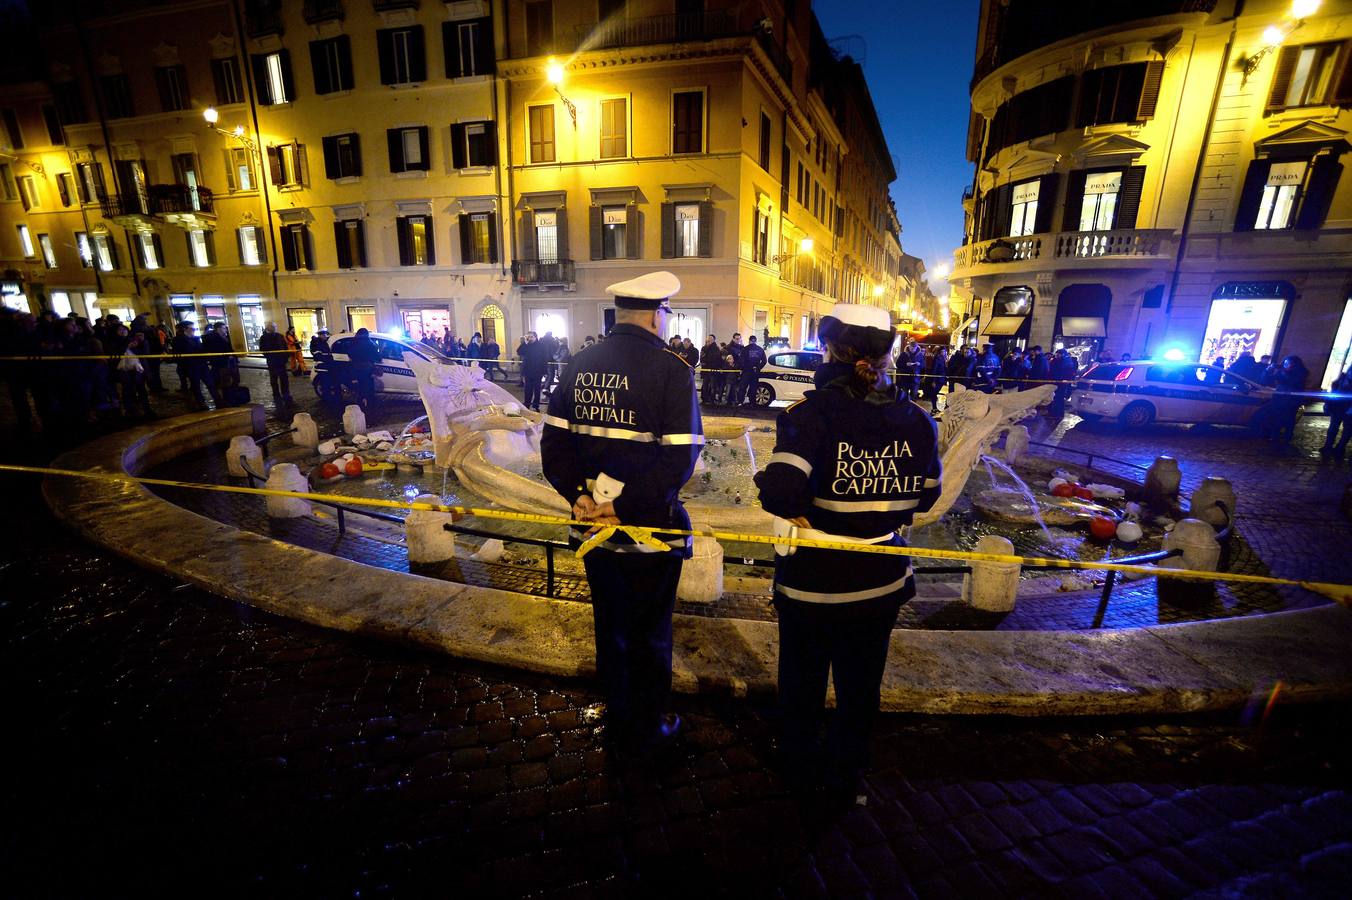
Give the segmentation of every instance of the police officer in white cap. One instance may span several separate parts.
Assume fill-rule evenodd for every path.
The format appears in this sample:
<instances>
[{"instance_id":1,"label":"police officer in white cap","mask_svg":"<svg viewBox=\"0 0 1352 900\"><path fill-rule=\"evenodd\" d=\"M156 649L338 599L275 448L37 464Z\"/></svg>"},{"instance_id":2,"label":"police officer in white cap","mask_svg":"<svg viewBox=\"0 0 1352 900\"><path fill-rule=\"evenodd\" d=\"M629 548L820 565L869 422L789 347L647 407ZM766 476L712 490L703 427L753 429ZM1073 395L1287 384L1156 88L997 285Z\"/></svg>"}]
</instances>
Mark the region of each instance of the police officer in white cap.
<instances>
[{"instance_id":1,"label":"police officer in white cap","mask_svg":"<svg viewBox=\"0 0 1352 900\"><path fill-rule=\"evenodd\" d=\"M658 272L607 287L616 305L616 324L604 342L580 350L568 365L549 401L541 442L543 471L550 484L571 504L573 518L603 525L627 524L688 529L690 521L676 494L691 476L704 441L692 371L682 358L668 350L661 336L671 311L667 301L681 286L672 273ZM654 532L664 549L636 542L620 531L583 556L593 601L598 674L606 694L609 733L625 748L648 748L670 742L680 729L680 718L666 711L671 682L672 613L682 562L691 555L689 537ZM589 535L585 530L571 529L570 542L578 543Z\"/></svg>"},{"instance_id":2,"label":"police officer in white cap","mask_svg":"<svg viewBox=\"0 0 1352 900\"><path fill-rule=\"evenodd\" d=\"M776 516L776 534L848 544L905 545L897 531L938 500L941 478L936 426L929 414L901 394L886 372L896 335L886 309L842 302L819 325L827 359L814 373L815 389L778 417L776 449L757 479L762 507ZM774 598L780 629L779 695L783 718L781 747L787 778L795 788L827 788L833 800L852 800L864 765L890 639L901 605L916 594L908 556L779 545L777 551ZM820 736L829 669L834 679L837 707L825 745Z\"/></svg>"}]
</instances>

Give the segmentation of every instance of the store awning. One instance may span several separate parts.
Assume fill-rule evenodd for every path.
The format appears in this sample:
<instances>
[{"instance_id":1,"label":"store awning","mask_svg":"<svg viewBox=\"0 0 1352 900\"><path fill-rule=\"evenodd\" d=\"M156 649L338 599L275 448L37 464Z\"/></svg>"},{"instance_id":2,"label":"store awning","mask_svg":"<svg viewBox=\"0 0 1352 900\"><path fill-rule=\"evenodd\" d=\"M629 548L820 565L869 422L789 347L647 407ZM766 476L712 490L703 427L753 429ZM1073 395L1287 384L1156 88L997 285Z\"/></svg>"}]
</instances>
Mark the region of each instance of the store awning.
<instances>
[{"instance_id":1,"label":"store awning","mask_svg":"<svg viewBox=\"0 0 1352 900\"><path fill-rule=\"evenodd\" d=\"M1065 337L1080 337L1101 338L1106 337L1106 331L1105 320L1100 317L1061 316L1061 335Z\"/></svg>"},{"instance_id":2,"label":"store awning","mask_svg":"<svg viewBox=\"0 0 1352 900\"><path fill-rule=\"evenodd\" d=\"M1026 321L1027 316L993 316L981 333L983 336L1006 337L1016 334Z\"/></svg>"}]
</instances>

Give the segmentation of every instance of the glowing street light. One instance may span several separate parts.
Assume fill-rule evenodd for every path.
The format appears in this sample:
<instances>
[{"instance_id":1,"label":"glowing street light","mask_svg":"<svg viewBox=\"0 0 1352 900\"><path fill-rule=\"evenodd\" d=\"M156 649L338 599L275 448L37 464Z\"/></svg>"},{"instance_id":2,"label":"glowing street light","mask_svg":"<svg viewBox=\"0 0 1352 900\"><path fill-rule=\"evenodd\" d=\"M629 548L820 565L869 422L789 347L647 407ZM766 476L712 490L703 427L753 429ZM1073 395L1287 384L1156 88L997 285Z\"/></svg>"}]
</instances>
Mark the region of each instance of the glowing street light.
<instances>
[{"instance_id":1,"label":"glowing street light","mask_svg":"<svg viewBox=\"0 0 1352 900\"><path fill-rule=\"evenodd\" d=\"M577 106L563 94L561 88L564 77L564 66L552 58L548 62L546 68L546 78L553 86L560 99L565 106L571 118L574 129L578 128L577 117Z\"/></svg>"},{"instance_id":2,"label":"glowing street light","mask_svg":"<svg viewBox=\"0 0 1352 900\"><path fill-rule=\"evenodd\" d=\"M884 292L884 287L880 284L874 286L872 292L874 297L881 297Z\"/></svg>"},{"instance_id":3,"label":"glowing street light","mask_svg":"<svg viewBox=\"0 0 1352 900\"><path fill-rule=\"evenodd\" d=\"M1320 5L1320 0L1293 0L1291 7L1291 16L1296 19L1303 19L1315 13L1318 9Z\"/></svg>"},{"instance_id":4,"label":"glowing street light","mask_svg":"<svg viewBox=\"0 0 1352 900\"><path fill-rule=\"evenodd\" d=\"M813 251L815 244L813 239L809 237L805 237L800 242L799 247L801 252L806 253L810 253Z\"/></svg>"},{"instance_id":5,"label":"glowing street light","mask_svg":"<svg viewBox=\"0 0 1352 900\"><path fill-rule=\"evenodd\" d=\"M219 121L219 113L214 107L208 106L203 113L203 117L207 123L214 126Z\"/></svg>"},{"instance_id":6,"label":"glowing street light","mask_svg":"<svg viewBox=\"0 0 1352 900\"><path fill-rule=\"evenodd\" d=\"M1286 36L1286 33L1276 25L1269 25L1263 32L1262 36L1265 46L1272 47L1280 45Z\"/></svg>"},{"instance_id":7,"label":"glowing street light","mask_svg":"<svg viewBox=\"0 0 1352 900\"><path fill-rule=\"evenodd\" d=\"M936 278L946 278L950 271L950 267L948 263L942 262L937 264L932 271L933 276Z\"/></svg>"},{"instance_id":8,"label":"glowing street light","mask_svg":"<svg viewBox=\"0 0 1352 900\"><path fill-rule=\"evenodd\" d=\"M561 85L563 80L564 74L563 66L559 63L554 61L550 61L547 66L547 77L549 82L557 87Z\"/></svg>"},{"instance_id":9,"label":"glowing street light","mask_svg":"<svg viewBox=\"0 0 1352 900\"><path fill-rule=\"evenodd\" d=\"M255 142L245 134L245 127L241 124L237 125L232 129L219 128L219 111L210 106L203 110L203 117L211 129L224 136L234 138L247 148L257 153L259 148Z\"/></svg>"}]
</instances>

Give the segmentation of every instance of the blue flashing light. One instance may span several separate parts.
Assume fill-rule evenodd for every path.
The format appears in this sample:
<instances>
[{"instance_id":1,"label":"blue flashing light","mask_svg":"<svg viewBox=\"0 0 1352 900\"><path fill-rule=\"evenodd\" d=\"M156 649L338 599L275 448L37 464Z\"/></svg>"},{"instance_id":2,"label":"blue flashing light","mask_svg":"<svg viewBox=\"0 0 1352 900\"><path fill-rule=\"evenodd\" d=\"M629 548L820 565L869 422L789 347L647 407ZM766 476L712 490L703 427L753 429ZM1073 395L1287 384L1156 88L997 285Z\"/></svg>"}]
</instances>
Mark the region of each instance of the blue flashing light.
<instances>
[{"instance_id":1,"label":"blue flashing light","mask_svg":"<svg viewBox=\"0 0 1352 900\"><path fill-rule=\"evenodd\" d=\"M1174 362L1185 361L1186 355L1182 349L1175 347L1171 347L1163 352L1162 356L1164 360Z\"/></svg>"}]
</instances>

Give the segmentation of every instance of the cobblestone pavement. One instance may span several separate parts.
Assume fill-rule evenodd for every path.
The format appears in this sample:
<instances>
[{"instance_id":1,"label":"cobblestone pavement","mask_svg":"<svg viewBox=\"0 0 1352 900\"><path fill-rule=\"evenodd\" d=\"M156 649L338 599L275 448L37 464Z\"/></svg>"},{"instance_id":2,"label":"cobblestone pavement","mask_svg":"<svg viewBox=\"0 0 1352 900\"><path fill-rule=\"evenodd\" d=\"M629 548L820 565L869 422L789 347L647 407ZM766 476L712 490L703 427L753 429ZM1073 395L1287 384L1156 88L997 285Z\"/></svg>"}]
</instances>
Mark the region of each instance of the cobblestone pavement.
<instances>
[{"instance_id":1,"label":"cobblestone pavement","mask_svg":"<svg viewBox=\"0 0 1352 900\"><path fill-rule=\"evenodd\" d=\"M772 771L774 714L756 702L679 697L690 729L665 767L620 767L598 736L598 701L591 684L506 672L278 619L142 571L64 532L43 511L32 478L5 483L9 502L0 552L0 679L6 695L8 761L0 799L7 821L0 852L6 895L519 896L945 897L952 896L1344 896L1352 874L1352 784L1345 744L1348 705L1290 709L1261 689L1241 715L1070 720L886 716L876 730L865 804L830 822L802 814ZM1296 449L1275 452L1242 436L1161 429L1130 436L1078 426L1053 437L1137 461L1173 449L1190 481L1215 472L1236 480L1242 516L1274 533L1262 538L1278 571L1321 566L1322 577L1346 577L1346 524L1332 512L1349 472L1312 459L1308 424ZM7 460L43 461L53 444L6 441L0 451Z\"/></svg>"}]
</instances>

